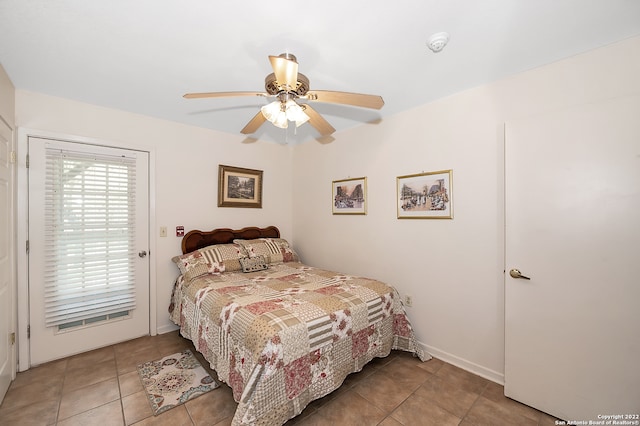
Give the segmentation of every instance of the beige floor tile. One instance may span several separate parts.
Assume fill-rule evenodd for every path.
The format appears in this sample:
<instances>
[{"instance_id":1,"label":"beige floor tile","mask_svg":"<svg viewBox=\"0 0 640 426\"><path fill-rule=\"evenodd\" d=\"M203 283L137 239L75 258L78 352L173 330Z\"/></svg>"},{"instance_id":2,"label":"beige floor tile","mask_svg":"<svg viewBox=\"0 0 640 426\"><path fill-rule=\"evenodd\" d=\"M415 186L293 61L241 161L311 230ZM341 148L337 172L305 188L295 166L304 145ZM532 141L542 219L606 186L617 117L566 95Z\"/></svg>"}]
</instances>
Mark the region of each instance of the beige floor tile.
<instances>
[{"instance_id":1,"label":"beige floor tile","mask_svg":"<svg viewBox=\"0 0 640 426\"><path fill-rule=\"evenodd\" d=\"M442 378L448 382L469 392L481 394L484 390L490 381L460 368L444 362L444 364L436 373L437 376Z\"/></svg>"},{"instance_id":2,"label":"beige floor tile","mask_svg":"<svg viewBox=\"0 0 640 426\"><path fill-rule=\"evenodd\" d=\"M432 401L418 394L413 394L402 403L390 416L405 426L415 425L428 426L457 426L461 419L450 413Z\"/></svg>"},{"instance_id":3,"label":"beige floor tile","mask_svg":"<svg viewBox=\"0 0 640 426\"><path fill-rule=\"evenodd\" d=\"M0 407L1 411L7 410L9 411L27 406L34 403L46 400L58 399L62 392L64 376L57 377L47 377L47 379L39 383L37 382L21 386L15 389L10 388L4 398Z\"/></svg>"},{"instance_id":4,"label":"beige floor tile","mask_svg":"<svg viewBox=\"0 0 640 426\"><path fill-rule=\"evenodd\" d=\"M334 419L330 419L325 417L321 414L316 411L302 418L298 417L292 419L285 423L286 426L337 426L343 423L336 423Z\"/></svg>"},{"instance_id":5,"label":"beige floor tile","mask_svg":"<svg viewBox=\"0 0 640 426\"><path fill-rule=\"evenodd\" d=\"M153 415L153 413L146 392L143 390L122 398L122 405L126 424L129 425L133 424Z\"/></svg>"},{"instance_id":6,"label":"beige floor tile","mask_svg":"<svg viewBox=\"0 0 640 426\"><path fill-rule=\"evenodd\" d=\"M404 426L404 425L390 416L387 416L381 423L380 422L378 426Z\"/></svg>"},{"instance_id":7,"label":"beige floor tile","mask_svg":"<svg viewBox=\"0 0 640 426\"><path fill-rule=\"evenodd\" d=\"M120 426L124 425L124 421L122 409L120 401L117 400L68 418L57 423L57 426Z\"/></svg>"},{"instance_id":8,"label":"beige floor tile","mask_svg":"<svg viewBox=\"0 0 640 426\"><path fill-rule=\"evenodd\" d=\"M193 426L194 424L191 420L187 411L184 405L179 406L174 408L157 416L148 417L141 421L135 424L135 426Z\"/></svg>"},{"instance_id":9,"label":"beige floor tile","mask_svg":"<svg viewBox=\"0 0 640 426\"><path fill-rule=\"evenodd\" d=\"M449 382L437 375L432 375L421 387L416 390L414 394L434 402L442 408L460 418L464 417L465 415L479 396L479 394L465 389Z\"/></svg>"},{"instance_id":10,"label":"beige floor tile","mask_svg":"<svg viewBox=\"0 0 640 426\"><path fill-rule=\"evenodd\" d=\"M404 354L399 356L392 362L388 364L385 368L380 370L383 373L391 377L395 382L412 391L414 391L428 379L432 375L427 371L417 367L419 363L423 363L419 359L414 357L409 354Z\"/></svg>"},{"instance_id":11,"label":"beige floor tile","mask_svg":"<svg viewBox=\"0 0 640 426\"><path fill-rule=\"evenodd\" d=\"M155 337L149 336L144 336L139 338L134 339L114 345L114 348L116 357L122 356L126 356L132 353L147 350L155 349L156 343Z\"/></svg>"},{"instance_id":12,"label":"beige floor tile","mask_svg":"<svg viewBox=\"0 0 640 426\"><path fill-rule=\"evenodd\" d=\"M42 426L54 424L58 413L59 398L39 401L11 410L0 409L0 424L8 426Z\"/></svg>"},{"instance_id":13,"label":"beige floor tile","mask_svg":"<svg viewBox=\"0 0 640 426\"><path fill-rule=\"evenodd\" d=\"M349 391L344 393L338 398L333 399L318 409L316 413L310 417L320 416L330 421L335 425L355 425L359 424L366 425L376 425L386 417L386 413L371 403L354 391Z\"/></svg>"},{"instance_id":14,"label":"beige floor tile","mask_svg":"<svg viewBox=\"0 0 640 426\"><path fill-rule=\"evenodd\" d=\"M98 364L107 361L115 359L115 352L113 346L109 346L73 356L68 359L67 372L72 372L76 369Z\"/></svg>"},{"instance_id":15,"label":"beige floor tile","mask_svg":"<svg viewBox=\"0 0 640 426\"><path fill-rule=\"evenodd\" d=\"M535 409L504 396L504 387L498 384L491 382L490 381L482 395L482 396L494 402L507 410L529 418L537 422L539 421L542 413Z\"/></svg>"},{"instance_id":16,"label":"beige floor tile","mask_svg":"<svg viewBox=\"0 0 640 426\"><path fill-rule=\"evenodd\" d=\"M138 392L143 391L144 389L140 376L137 370L127 373L118 376L119 383L121 396L124 397L132 394Z\"/></svg>"},{"instance_id":17,"label":"beige floor tile","mask_svg":"<svg viewBox=\"0 0 640 426\"><path fill-rule=\"evenodd\" d=\"M63 390L63 394L76 390L80 388L107 380L116 377L116 365L114 358L95 364L90 364L70 370L68 369L64 382Z\"/></svg>"},{"instance_id":18,"label":"beige floor tile","mask_svg":"<svg viewBox=\"0 0 640 426\"><path fill-rule=\"evenodd\" d=\"M515 410L509 409L482 396L481 395L464 418L473 425L482 426L510 426L514 425L525 426L537 426L537 420L533 420L528 417L524 416Z\"/></svg>"},{"instance_id":19,"label":"beige floor tile","mask_svg":"<svg viewBox=\"0 0 640 426\"><path fill-rule=\"evenodd\" d=\"M437 372L445 363L442 361L436 358L432 358L429 360L421 363L417 365L418 367L427 371L433 374L437 373Z\"/></svg>"},{"instance_id":20,"label":"beige floor tile","mask_svg":"<svg viewBox=\"0 0 640 426\"><path fill-rule=\"evenodd\" d=\"M377 407L386 413L390 413L396 408L412 393L411 389L396 381L394 378L380 370L369 376L357 385L353 390Z\"/></svg>"},{"instance_id":21,"label":"beige floor tile","mask_svg":"<svg viewBox=\"0 0 640 426\"><path fill-rule=\"evenodd\" d=\"M84 387L64 394L61 399L58 419L62 420L84 412L116 400L120 399L120 396L117 378L114 377L105 381Z\"/></svg>"},{"instance_id":22,"label":"beige floor tile","mask_svg":"<svg viewBox=\"0 0 640 426\"><path fill-rule=\"evenodd\" d=\"M11 384L11 389L16 389L22 386L37 383L41 383L51 381L59 381L61 384L65 373L68 362L68 359L64 359L50 362L36 367L33 367L26 371L17 373L16 378Z\"/></svg>"},{"instance_id":23,"label":"beige floor tile","mask_svg":"<svg viewBox=\"0 0 640 426\"><path fill-rule=\"evenodd\" d=\"M185 406L191 418L195 425L209 425L218 423L227 418L232 418L235 412L237 405L233 399L231 390L227 386L223 385L220 387L186 402Z\"/></svg>"},{"instance_id":24,"label":"beige floor tile","mask_svg":"<svg viewBox=\"0 0 640 426\"><path fill-rule=\"evenodd\" d=\"M155 346L152 346L147 349L143 349L129 353L124 353L116 356L117 374L121 375L129 372L136 371L138 365L148 361L153 361L162 358L162 357Z\"/></svg>"}]
</instances>

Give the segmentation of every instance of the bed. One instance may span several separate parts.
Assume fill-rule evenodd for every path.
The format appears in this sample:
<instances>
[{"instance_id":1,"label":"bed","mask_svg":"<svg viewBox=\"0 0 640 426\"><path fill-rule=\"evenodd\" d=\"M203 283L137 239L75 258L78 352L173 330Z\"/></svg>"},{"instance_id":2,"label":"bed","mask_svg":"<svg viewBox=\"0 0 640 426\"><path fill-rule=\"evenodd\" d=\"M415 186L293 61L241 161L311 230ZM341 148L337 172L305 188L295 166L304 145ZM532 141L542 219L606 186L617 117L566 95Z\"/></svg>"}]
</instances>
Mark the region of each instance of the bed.
<instances>
[{"instance_id":1,"label":"bed","mask_svg":"<svg viewBox=\"0 0 640 426\"><path fill-rule=\"evenodd\" d=\"M175 283L169 310L172 321L179 326L181 335L191 340L217 373L219 380L229 385L238 405L231 425L280 425L301 413L307 404L336 390L349 374L360 371L372 358L388 356L391 350L409 351L424 361L429 358L419 347L396 290L380 281L319 269L300 262L299 256L274 226L264 228L252 227L235 230L227 228L204 232L191 230L182 240L182 255L172 258L181 272Z\"/></svg>"}]
</instances>

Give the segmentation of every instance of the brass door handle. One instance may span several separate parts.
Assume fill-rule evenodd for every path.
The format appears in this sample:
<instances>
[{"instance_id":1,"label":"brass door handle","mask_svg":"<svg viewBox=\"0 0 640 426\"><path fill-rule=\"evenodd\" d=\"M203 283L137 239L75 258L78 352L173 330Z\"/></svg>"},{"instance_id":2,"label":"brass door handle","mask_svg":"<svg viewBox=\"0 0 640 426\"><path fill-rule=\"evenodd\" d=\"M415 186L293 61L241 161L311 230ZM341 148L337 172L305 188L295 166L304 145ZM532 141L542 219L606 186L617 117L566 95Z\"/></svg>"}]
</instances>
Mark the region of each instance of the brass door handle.
<instances>
[{"instance_id":1,"label":"brass door handle","mask_svg":"<svg viewBox=\"0 0 640 426\"><path fill-rule=\"evenodd\" d=\"M530 278L521 274L521 272L517 269L511 269L509 273L512 278L530 280Z\"/></svg>"}]
</instances>

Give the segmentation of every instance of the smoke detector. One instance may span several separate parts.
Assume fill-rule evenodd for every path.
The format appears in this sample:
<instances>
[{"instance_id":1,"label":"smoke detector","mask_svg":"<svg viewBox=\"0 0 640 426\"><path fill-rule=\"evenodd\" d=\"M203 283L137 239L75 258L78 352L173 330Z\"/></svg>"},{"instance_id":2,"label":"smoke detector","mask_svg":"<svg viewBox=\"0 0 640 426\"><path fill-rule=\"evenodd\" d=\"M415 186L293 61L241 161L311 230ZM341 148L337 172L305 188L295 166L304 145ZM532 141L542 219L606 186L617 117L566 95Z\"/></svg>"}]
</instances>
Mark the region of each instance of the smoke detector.
<instances>
[{"instance_id":1,"label":"smoke detector","mask_svg":"<svg viewBox=\"0 0 640 426\"><path fill-rule=\"evenodd\" d=\"M439 52L445 47L449 40L449 34L445 32L434 33L427 41L427 46L435 53Z\"/></svg>"}]
</instances>

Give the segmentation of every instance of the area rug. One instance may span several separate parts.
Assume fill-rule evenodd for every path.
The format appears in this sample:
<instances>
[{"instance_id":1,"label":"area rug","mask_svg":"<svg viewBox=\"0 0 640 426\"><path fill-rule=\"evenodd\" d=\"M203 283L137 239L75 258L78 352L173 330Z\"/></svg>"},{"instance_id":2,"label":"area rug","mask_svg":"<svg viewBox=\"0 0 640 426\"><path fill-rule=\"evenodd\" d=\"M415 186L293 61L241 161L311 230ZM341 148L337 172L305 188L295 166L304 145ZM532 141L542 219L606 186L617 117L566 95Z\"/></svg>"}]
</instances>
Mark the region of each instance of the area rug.
<instances>
[{"instance_id":1,"label":"area rug","mask_svg":"<svg viewBox=\"0 0 640 426\"><path fill-rule=\"evenodd\" d=\"M194 398L217 388L219 384L212 378L197 360L191 351L187 349L182 352L173 354L155 361L151 361L138 365L137 369L148 397L154 416L180 405Z\"/></svg>"}]
</instances>

